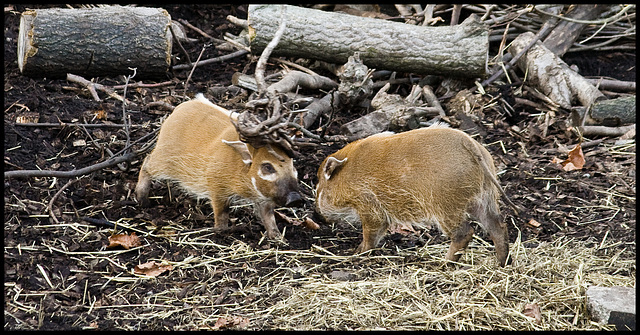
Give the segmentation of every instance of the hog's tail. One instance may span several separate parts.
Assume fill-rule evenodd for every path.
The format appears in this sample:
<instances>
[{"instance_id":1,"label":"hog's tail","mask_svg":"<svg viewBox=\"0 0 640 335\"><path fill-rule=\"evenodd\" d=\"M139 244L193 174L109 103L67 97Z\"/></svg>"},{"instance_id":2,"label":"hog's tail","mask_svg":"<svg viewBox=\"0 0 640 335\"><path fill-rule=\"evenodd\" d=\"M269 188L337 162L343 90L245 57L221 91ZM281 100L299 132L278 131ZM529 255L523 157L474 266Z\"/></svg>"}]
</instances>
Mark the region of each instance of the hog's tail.
<instances>
[{"instance_id":1,"label":"hog's tail","mask_svg":"<svg viewBox=\"0 0 640 335\"><path fill-rule=\"evenodd\" d=\"M496 178L491 171L486 161L483 157L482 153L479 149L477 144L471 141L463 141L464 146L472 155L476 161L482 168L485 174L498 189L503 196L508 205L513 209L516 215L519 215L520 208L512 202L508 196L504 191L499 183Z\"/></svg>"}]
</instances>

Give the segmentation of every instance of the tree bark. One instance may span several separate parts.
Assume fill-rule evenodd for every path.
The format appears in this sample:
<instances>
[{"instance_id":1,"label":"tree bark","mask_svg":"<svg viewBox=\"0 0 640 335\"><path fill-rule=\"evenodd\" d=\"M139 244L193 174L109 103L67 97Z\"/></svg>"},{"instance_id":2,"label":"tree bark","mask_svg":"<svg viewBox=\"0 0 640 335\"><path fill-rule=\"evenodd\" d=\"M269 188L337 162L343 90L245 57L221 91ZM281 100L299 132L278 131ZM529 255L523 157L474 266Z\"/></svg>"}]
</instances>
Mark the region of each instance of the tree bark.
<instances>
[{"instance_id":1,"label":"tree bark","mask_svg":"<svg viewBox=\"0 0 640 335\"><path fill-rule=\"evenodd\" d=\"M172 39L170 29L171 19L166 10L159 8L110 6L85 9L56 8L29 10L22 13L18 41L18 65L21 72L28 76L64 77L68 73L72 73L87 76L124 75L132 74L131 68L137 68L136 77L158 77L165 74L171 62Z\"/></svg>"},{"instance_id":2,"label":"tree bark","mask_svg":"<svg viewBox=\"0 0 640 335\"><path fill-rule=\"evenodd\" d=\"M572 101L577 99L582 106L588 106L598 101L606 98L596 87L589 83L586 79L569 68L567 64L539 42L536 42L524 56L520 58L516 64L523 72L527 73L527 79L543 93L563 108L569 109L572 105ZM517 37L510 46L509 51L512 55L516 55L528 45L534 37L534 33L526 32Z\"/></svg>"},{"instance_id":3,"label":"tree bark","mask_svg":"<svg viewBox=\"0 0 640 335\"><path fill-rule=\"evenodd\" d=\"M287 6L286 16L287 28L273 55L289 56L316 59L339 64L345 63L355 52L359 52L364 64L372 68L423 74L439 74L462 77L482 77L486 76L489 44L487 27L472 16L459 25L448 27L417 26L396 22L291 6ZM248 16L249 31L252 53L259 54L272 39L280 21L279 5L249 5Z\"/></svg>"},{"instance_id":4,"label":"tree bark","mask_svg":"<svg viewBox=\"0 0 640 335\"><path fill-rule=\"evenodd\" d=\"M593 105L590 111L590 117L600 124L612 126L616 126L624 124L635 123L636 121L636 96L630 96L628 97L623 97L615 99L599 101Z\"/></svg>"},{"instance_id":5,"label":"tree bark","mask_svg":"<svg viewBox=\"0 0 640 335\"><path fill-rule=\"evenodd\" d=\"M560 57L562 57L578 38L583 30L587 25L585 24L567 21L560 22L546 38L543 43L544 46ZM612 6L610 5L596 4L581 4L579 5L575 5L575 8L565 16L573 19L586 20L593 20L606 10Z\"/></svg>"}]
</instances>

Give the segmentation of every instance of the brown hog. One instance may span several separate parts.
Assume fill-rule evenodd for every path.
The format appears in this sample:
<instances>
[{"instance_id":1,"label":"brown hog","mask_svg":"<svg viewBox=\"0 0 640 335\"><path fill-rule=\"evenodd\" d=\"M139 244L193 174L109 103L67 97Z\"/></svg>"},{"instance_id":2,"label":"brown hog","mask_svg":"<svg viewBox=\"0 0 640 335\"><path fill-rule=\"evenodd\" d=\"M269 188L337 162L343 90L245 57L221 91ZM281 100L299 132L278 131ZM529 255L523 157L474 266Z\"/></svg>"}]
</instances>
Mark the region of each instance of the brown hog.
<instances>
[{"instance_id":1,"label":"brown hog","mask_svg":"<svg viewBox=\"0 0 640 335\"><path fill-rule=\"evenodd\" d=\"M162 124L154 150L144 160L139 175L136 191L137 200L144 206L148 206L148 195L152 179L164 179L174 181L185 190L196 197L209 199L213 209L216 230L228 229L230 201L239 198L246 199L255 204L259 216L269 238L273 240L285 242L276 225L273 211L275 206L291 206L302 201L298 186L297 175L292 159L278 146L268 146L257 148L240 141L236 129L229 119L233 117L229 111L210 102L203 95L198 94L196 99L180 104Z\"/></svg>"},{"instance_id":2,"label":"brown hog","mask_svg":"<svg viewBox=\"0 0 640 335\"><path fill-rule=\"evenodd\" d=\"M496 173L492 158L487 150L464 132L438 125L396 134L383 133L353 142L326 158L319 168L316 192L316 211L328 221L344 220L361 221L364 238L355 253L360 253L376 247L389 228L435 221L452 241L446 256L446 260L457 261L460 256L457 252L464 250L472 238L474 230L465 219L466 212L476 218L489 233L494 243L498 261L502 267L506 264L508 253L508 240L507 227L502 221L497 200L504 193L495 177Z\"/></svg>"}]
</instances>

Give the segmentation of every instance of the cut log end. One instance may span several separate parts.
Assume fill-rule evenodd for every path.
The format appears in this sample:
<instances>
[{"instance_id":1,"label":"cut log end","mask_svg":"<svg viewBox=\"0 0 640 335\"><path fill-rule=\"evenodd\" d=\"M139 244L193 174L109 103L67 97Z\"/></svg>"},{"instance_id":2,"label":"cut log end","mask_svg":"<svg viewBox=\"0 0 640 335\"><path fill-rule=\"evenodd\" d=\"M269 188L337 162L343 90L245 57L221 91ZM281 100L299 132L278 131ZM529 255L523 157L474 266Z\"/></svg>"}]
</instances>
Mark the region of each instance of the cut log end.
<instances>
[{"instance_id":1,"label":"cut log end","mask_svg":"<svg viewBox=\"0 0 640 335\"><path fill-rule=\"evenodd\" d=\"M136 68L138 77L158 77L165 74L169 67L171 60L172 38L170 29L171 19L167 11L161 8L113 6L84 9L52 8L25 11L21 15L17 55L20 72L30 76L63 77L68 73L91 76L131 74L130 68Z\"/></svg>"}]
</instances>

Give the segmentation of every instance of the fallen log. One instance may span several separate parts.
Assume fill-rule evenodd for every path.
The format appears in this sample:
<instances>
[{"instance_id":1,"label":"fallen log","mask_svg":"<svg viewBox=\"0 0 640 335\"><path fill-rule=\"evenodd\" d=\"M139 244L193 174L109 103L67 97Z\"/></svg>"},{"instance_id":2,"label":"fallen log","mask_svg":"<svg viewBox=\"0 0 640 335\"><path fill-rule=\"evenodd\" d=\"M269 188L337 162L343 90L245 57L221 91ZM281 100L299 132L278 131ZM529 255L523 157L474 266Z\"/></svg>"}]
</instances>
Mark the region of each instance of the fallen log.
<instances>
[{"instance_id":1,"label":"fallen log","mask_svg":"<svg viewBox=\"0 0 640 335\"><path fill-rule=\"evenodd\" d=\"M22 12L19 31L17 56L20 72L29 76L65 77L68 72L86 76L129 75L132 71L128 68L137 68L137 77L158 77L165 74L171 62L172 39L170 30L171 18L167 11L160 8L109 6L103 7L78 9L56 8L29 10Z\"/></svg>"},{"instance_id":2,"label":"fallen log","mask_svg":"<svg viewBox=\"0 0 640 335\"><path fill-rule=\"evenodd\" d=\"M577 100L584 106L589 106L599 100L607 98L594 86L583 77L570 69L566 63L538 41L529 50L524 56L519 59L516 63L521 70L527 74L527 80L561 107L568 109L572 107L572 101ZM535 35L529 31L518 36L511 44L509 51L512 55L518 54L522 50L532 41Z\"/></svg>"},{"instance_id":3,"label":"fallen log","mask_svg":"<svg viewBox=\"0 0 640 335\"><path fill-rule=\"evenodd\" d=\"M273 51L273 55L300 57L320 60L343 65L354 52L359 52L364 64L371 68L423 74L439 74L462 77L484 77L487 71L488 51L488 28L473 15L459 25L434 27L428 26L418 26L333 12L328 12L294 6L287 6L286 15L287 27L278 45ZM273 38L280 21L279 5L249 5L248 16L248 29L252 53L259 54Z\"/></svg>"},{"instance_id":4,"label":"fallen log","mask_svg":"<svg viewBox=\"0 0 640 335\"><path fill-rule=\"evenodd\" d=\"M637 122L636 121L636 96L628 96L614 99L598 101L591 106L589 114L586 118L584 114L587 109L583 107L574 109L574 112L578 114L572 117L573 124L577 126L584 124L591 125L618 126Z\"/></svg>"}]
</instances>

